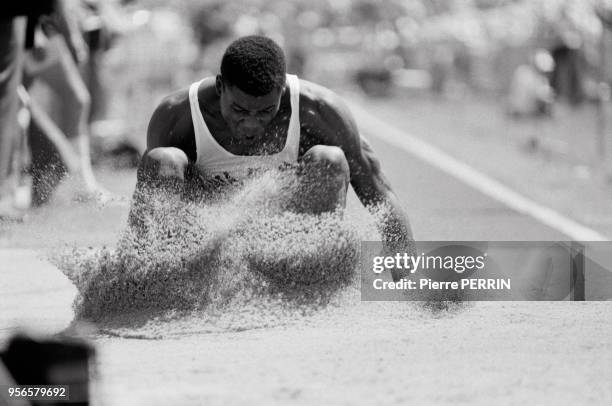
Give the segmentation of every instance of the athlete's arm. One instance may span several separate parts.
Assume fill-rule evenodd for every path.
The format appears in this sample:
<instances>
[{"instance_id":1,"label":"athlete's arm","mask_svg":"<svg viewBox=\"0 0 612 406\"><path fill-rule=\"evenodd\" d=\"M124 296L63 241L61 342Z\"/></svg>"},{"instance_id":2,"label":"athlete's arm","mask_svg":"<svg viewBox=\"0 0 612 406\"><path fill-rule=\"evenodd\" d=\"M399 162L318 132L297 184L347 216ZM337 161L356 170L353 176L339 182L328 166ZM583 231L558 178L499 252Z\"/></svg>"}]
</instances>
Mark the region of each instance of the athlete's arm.
<instances>
[{"instance_id":1,"label":"athlete's arm","mask_svg":"<svg viewBox=\"0 0 612 406\"><path fill-rule=\"evenodd\" d=\"M318 126L325 126L318 131L323 134L322 141L326 144L339 146L343 151L347 159L350 170L350 182L358 197L364 206L371 208L382 204L387 206L388 214L383 218L380 226L384 241L387 246L392 245L409 253L414 252L414 241L408 218L392 188L381 169L380 162L375 155L369 143L360 135L351 112L341 98L328 90L322 90L319 99L315 104L318 117Z\"/></svg>"},{"instance_id":2,"label":"athlete's arm","mask_svg":"<svg viewBox=\"0 0 612 406\"><path fill-rule=\"evenodd\" d=\"M132 201L128 222L138 232L144 232L145 226L143 219L150 211L150 201L153 196L164 196L169 193L173 194L182 193L184 176L188 163L188 148L186 142L188 138L187 127L183 122L185 121L185 107L184 96L178 93L164 99L153 113L147 131L147 147L139 165L137 175L137 182Z\"/></svg>"},{"instance_id":3,"label":"athlete's arm","mask_svg":"<svg viewBox=\"0 0 612 406\"><path fill-rule=\"evenodd\" d=\"M182 123L185 109L181 94L177 93L164 98L154 111L148 125L147 132L147 151L161 147L173 147L183 149L186 137L182 128Z\"/></svg>"}]
</instances>

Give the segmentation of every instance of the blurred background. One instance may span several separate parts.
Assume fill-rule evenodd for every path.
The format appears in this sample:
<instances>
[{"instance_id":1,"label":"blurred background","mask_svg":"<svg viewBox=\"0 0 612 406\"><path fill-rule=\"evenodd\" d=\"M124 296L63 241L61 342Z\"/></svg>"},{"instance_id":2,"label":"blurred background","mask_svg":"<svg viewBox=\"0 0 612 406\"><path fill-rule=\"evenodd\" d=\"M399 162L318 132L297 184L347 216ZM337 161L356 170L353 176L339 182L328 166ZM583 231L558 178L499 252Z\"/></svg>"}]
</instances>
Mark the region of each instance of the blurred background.
<instances>
[{"instance_id":1,"label":"blurred background","mask_svg":"<svg viewBox=\"0 0 612 406\"><path fill-rule=\"evenodd\" d=\"M79 73L66 97L60 92L66 86L40 68L42 79L26 86L29 94L70 139L77 133L73 126L63 125L59 106L71 114L78 110L88 113L86 127L79 128L92 147L76 146L83 156L90 156L96 174L81 170L87 194L105 202L105 188L129 200L133 184L115 174L121 168L133 181L134 169L146 146L146 130L151 114L163 97L206 76L217 74L223 52L229 43L241 35L260 34L272 37L286 50L289 72L334 89L347 100L400 131L419 138L532 199L598 229L612 231L612 208L609 204L612 187L612 113L610 98L612 69L612 0L313 0L309 1L251 0L232 1L214 0L69 0L78 6L72 11L88 48L88 58L77 62ZM26 157L17 163L33 176L33 205L41 206L59 183L60 175L49 175L61 164L47 159L47 140L38 146L30 128L31 164ZM43 125L46 136L60 151L62 143L52 140L53 128ZM77 81L85 83L89 97L79 96ZM29 53L36 72L37 47ZM16 206L28 207L27 197ZM359 125L368 117L356 117Z\"/></svg>"},{"instance_id":2,"label":"blurred background","mask_svg":"<svg viewBox=\"0 0 612 406\"><path fill-rule=\"evenodd\" d=\"M105 53L101 66L107 101L94 122L94 134L103 135L113 131L127 133L137 149L142 152L147 119L162 96L207 75L216 74L224 48L238 35L265 34L277 40L287 52L290 71L302 77L334 88L342 92L355 92L375 99L379 107L386 101L396 108L418 112L420 126L434 125L433 131L444 131L444 121L457 132L483 133L488 136L513 137L519 147L562 156L582 166L583 176L588 176L592 167L600 167L608 156L609 84L612 74L612 49L608 24L612 24L612 2L595 0L414 0L264 1L178 0L171 3L151 0L141 0L118 6L112 29L118 35Z\"/></svg>"}]
</instances>

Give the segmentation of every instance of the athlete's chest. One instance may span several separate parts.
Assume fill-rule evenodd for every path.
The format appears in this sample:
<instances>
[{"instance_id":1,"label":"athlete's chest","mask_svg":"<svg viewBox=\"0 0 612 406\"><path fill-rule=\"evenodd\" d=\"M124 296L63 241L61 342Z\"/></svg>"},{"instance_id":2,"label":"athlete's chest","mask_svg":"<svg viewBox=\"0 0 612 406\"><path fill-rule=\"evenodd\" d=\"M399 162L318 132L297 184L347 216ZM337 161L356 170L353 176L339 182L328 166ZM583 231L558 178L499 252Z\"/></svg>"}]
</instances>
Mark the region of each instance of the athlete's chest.
<instances>
[{"instance_id":1,"label":"athlete's chest","mask_svg":"<svg viewBox=\"0 0 612 406\"><path fill-rule=\"evenodd\" d=\"M266 126L263 134L259 136L255 136L250 140L240 138L235 136L224 121L211 117L207 117L203 114L211 136L217 144L232 154L248 156L253 155L266 155L275 154L281 152L286 144L289 130L290 118L290 114L282 114L278 115Z\"/></svg>"}]
</instances>

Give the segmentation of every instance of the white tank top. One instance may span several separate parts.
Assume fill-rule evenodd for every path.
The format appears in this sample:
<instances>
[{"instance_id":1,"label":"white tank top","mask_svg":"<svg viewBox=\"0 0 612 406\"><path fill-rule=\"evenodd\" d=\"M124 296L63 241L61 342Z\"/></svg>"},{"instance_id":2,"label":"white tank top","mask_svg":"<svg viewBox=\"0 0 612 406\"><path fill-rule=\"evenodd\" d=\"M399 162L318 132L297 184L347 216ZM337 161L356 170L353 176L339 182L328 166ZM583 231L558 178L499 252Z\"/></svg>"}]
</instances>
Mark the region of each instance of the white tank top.
<instances>
[{"instance_id":1,"label":"white tank top","mask_svg":"<svg viewBox=\"0 0 612 406\"><path fill-rule=\"evenodd\" d=\"M214 80L214 78L206 78L192 84L189 89L189 95L191 114L194 128L197 157L196 166L207 175L215 175L222 174L226 177L230 176L237 179L243 178L248 175L254 170L278 167L286 163L293 164L297 163L300 135L299 108L299 80L297 76L288 74L287 78L290 94L291 114L285 146L281 151L275 154L250 156L235 155L226 150L214 139L205 122L199 106L198 97L198 89L201 83L206 80Z\"/></svg>"}]
</instances>

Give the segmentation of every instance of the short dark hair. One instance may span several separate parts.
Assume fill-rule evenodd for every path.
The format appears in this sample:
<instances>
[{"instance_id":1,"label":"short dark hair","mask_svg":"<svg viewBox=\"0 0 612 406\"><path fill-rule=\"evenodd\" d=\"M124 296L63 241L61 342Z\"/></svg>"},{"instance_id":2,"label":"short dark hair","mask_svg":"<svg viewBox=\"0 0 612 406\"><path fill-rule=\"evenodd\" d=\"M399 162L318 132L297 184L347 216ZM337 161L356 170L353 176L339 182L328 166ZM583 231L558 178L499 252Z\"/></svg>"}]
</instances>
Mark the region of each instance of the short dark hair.
<instances>
[{"instance_id":1,"label":"short dark hair","mask_svg":"<svg viewBox=\"0 0 612 406\"><path fill-rule=\"evenodd\" d=\"M261 96L269 93L276 88L282 88L286 81L286 64L283 50L272 39L262 36L253 35L239 38L230 44L224 53L221 64L221 76L226 83L236 86L246 93L255 96Z\"/></svg>"}]
</instances>

